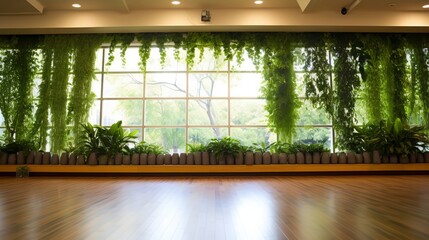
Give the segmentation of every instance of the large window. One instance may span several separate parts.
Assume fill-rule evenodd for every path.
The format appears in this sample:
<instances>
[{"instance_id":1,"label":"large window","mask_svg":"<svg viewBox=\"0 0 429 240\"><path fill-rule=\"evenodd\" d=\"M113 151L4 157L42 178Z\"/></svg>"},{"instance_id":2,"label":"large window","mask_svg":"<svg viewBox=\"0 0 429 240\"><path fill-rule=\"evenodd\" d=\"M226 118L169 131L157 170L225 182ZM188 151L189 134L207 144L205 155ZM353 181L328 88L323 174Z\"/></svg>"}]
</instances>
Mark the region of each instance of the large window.
<instances>
[{"instance_id":1,"label":"large window","mask_svg":"<svg viewBox=\"0 0 429 240\"><path fill-rule=\"evenodd\" d=\"M230 136L239 140L244 145L263 142L267 144L277 141L276 135L268 130L266 119L265 102L260 91L264 77L256 69L252 61L245 55L243 62L216 60L212 52L207 48L202 58L197 50L194 67L190 68L186 63L186 52L181 52L180 61L175 60L173 48L167 48L167 58L164 65L160 65L161 59L158 48L153 47L147 65L146 73L141 72L138 45L127 49L123 61L119 49L114 52L115 60L109 64L108 59L109 49L104 47L98 50L97 55L95 79L92 84L92 91L96 94L96 99L91 110L89 122L107 127L121 119L125 128L139 131L138 140L160 144L171 152L184 152L188 143L207 143L210 139ZM333 138L331 118L323 111L314 109L304 97L303 70L298 62L295 67L297 79L297 91L302 102L295 141L301 140L307 143L323 142L328 148L332 147ZM39 73L35 78L34 96L38 96L38 90L41 77ZM4 132L4 121L0 113L0 133Z\"/></svg>"}]
</instances>

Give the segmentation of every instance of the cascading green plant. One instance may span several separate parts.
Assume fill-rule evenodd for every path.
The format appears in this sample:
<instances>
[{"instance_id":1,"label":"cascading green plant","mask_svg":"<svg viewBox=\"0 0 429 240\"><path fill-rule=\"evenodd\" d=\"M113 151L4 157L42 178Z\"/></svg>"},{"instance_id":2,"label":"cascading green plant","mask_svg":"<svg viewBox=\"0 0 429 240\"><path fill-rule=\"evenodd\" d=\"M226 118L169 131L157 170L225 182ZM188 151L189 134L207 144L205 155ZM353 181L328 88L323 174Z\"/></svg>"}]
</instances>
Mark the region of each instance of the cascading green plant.
<instances>
[{"instance_id":1,"label":"cascading green plant","mask_svg":"<svg viewBox=\"0 0 429 240\"><path fill-rule=\"evenodd\" d=\"M88 117L95 95L91 90L91 84L94 77L94 70L96 58L96 52L104 40L104 36L100 35L80 35L75 38L73 74L74 75L72 83L70 98L68 106L68 123L72 125L72 132L74 141L74 145L78 145L82 138L82 127L81 122L88 122Z\"/></svg>"},{"instance_id":2,"label":"cascading green plant","mask_svg":"<svg viewBox=\"0 0 429 240\"><path fill-rule=\"evenodd\" d=\"M331 65L329 62L327 54L327 45L324 39L324 34L318 33L303 36L304 49L304 69L305 73L304 75L305 93L306 97L315 107L323 109L332 116L333 112L333 89L332 89L330 76L331 70Z\"/></svg>"},{"instance_id":3,"label":"cascading green plant","mask_svg":"<svg viewBox=\"0 0 429 240\"><path fill-rule=\"evenodd\" d=\"M337 140L337 145L339 148L343 148L342 144L349 141L353 130L355 111L356 95L361 83L358 73L358 62L361 62L362 53L359 40L355 38L355 35L347 34L336 34L335 36L331 36L330 49L332 52L335 60L334 67L334 110L333 119L334 127L338 141Z\"/></svg>"},{"instance_id":4,"label":"cascading green plant","mask_svg":"<svg viewBox=\"0 0 429 240\"><path fill-rule=\"evenodd\" d=\"M388 47L390 55L388 59L384 59L389 62L384 64L387 76L384 88L385 90L384 96L386 101L387 115L388 121L394 122L396 118L402 119L400 120L406 123L407 119L406 111L407 99L406 95L407 77L406 69L407 61L405 51L405 42L404 38L400 35L391 35L388 39Z\"/></svg>"},{"instance_id":5,"label":"cascading green plant","mask_svg":"<svg viewBox=\"0 0 429 240\"><path fill-rule=\"evenodd\" d=\"M51 40L53 52L54 52L53 63L52 79L50 87L50 100L51 122L52 126L51 131L51 152L58 153L64 149L66 144L66 140L68 136L66 128L67 108L67 103L68 93L67 88L69 84L69 77L71 65L71 56L73 49L73 39L71 36L63 35L48 36Z\"/></svg>"},{"instance_id":6,"label":"cascading green plant","mask_svg":"<svg viewBox=\"0 0 429 240\"><path fill-rule=\"evenodd\" d=\"M4 135L7 142L9 142L32 139L31 129L33 122L32 106L33 102L32 89L34 85L34 78L38 68L37 60L38 54L37 50L40 40L38 36L24 36L16 39L0 56L0 109L4 119L5 129Z\"/></svg>"},{"instance_id":7,"label":"cascading green plant","mask_svg":"<svg viewBox=\"0 0 429 240\"><path fill-rule=\"evenodd\" d=\"M224 157L237 155L241 150L242 146L238 140L233 138L227 137L226 137L219 139L215 138L210 140L210 141L207 145L207 151L210 152L214 153L217 160Z\"/></svg>"},{"instance_id":8,"label":"cascading green plant","mask_svg":"<svg viewBox=\"0 0 429 240\"><path fill-rule=\"evenodd\" d=\"M292 51L291 39L283 35L278 36L273 35L267 40L269 48L265 48L265 54L263 62L263 70L264 80L262 88L263 97L266 99L266 104L265 108L268 113L268 125L273 132L276 132L280 141L291 142L294 134L295 134L295 126L298 118L298 114L297 110L300 106L300 102L295 91L296 87L296 78L293 65L294 59Z\"/></svg>"}]
</instances>

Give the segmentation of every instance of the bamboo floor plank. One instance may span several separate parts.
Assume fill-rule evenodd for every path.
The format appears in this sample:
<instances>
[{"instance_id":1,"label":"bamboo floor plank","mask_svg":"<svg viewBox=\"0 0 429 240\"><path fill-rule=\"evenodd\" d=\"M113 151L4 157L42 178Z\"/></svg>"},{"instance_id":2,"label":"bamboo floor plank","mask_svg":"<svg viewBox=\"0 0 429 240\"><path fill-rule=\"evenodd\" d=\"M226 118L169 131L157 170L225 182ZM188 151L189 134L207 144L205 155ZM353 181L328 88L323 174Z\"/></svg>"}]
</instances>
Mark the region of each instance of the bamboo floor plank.
<instances>
[{"instance_id":1,"label":"bamboo floor plank","mask_svg":"<svg viewBox=\"0 0 429 240\"><path fill-rule=\"evenodd\" d=\"M18 239L104 239L205 240L272 240L295 239L299 240L350 239L429 239L429 175L400 175L378 176L230 176L130 177L32 177L24 179L18 179L10 177L0 177L0 236L1 240Z\"/></svg>"}]
</instances>

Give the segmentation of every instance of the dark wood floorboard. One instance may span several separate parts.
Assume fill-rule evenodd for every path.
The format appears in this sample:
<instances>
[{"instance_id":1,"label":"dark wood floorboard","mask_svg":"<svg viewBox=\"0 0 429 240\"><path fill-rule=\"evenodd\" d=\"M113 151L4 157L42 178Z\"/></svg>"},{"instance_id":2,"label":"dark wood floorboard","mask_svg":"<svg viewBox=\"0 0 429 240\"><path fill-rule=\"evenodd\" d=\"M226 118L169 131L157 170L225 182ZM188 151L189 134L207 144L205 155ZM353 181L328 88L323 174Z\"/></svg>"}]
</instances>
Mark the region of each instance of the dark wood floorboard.
<instances>
[{"instance_id":1,"label":"dark wood floorboard","mask_svg":"<svg viewBox=\"0 0 429 240\"><path fill-rule=\"evenodd\" d=\"M0 239L44 239L99 239L210 240L268 240L295 239L300 240L315 239L320 240L342 239L429 239L429 175L416 176L395 176L240 176L144 177L33 177L25 179L18 179L10 177L0 177Z\"/></svg>"}]
</instances>

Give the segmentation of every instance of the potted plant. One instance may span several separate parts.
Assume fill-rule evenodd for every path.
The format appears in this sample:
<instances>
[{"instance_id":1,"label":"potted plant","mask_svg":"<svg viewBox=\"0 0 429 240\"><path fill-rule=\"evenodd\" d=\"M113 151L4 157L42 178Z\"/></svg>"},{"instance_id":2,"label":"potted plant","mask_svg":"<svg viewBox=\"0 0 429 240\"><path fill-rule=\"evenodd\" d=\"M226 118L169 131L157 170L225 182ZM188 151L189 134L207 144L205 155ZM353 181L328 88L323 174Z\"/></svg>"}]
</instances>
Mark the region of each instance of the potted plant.
<instances>
[{"instance_id":1,"label":"potted plant","mask_svg":"<svg viewBox=\"0 0 429 240\"><path fill-rule=\"evenodd\" d=\"M242 146L238 140L228 137L223 137L225 138L217 139L215 138L210 140L210 141L207 145L207 151L215 155L214 156L216 161L216 164L223 163L225 163L227 157L231 157L233 158L241 151L242 147Z\"/></svg>"},{"instance_id":2,"label":"potted plant","mask_svg":"<svg viewBox=\"0 0 429 240\"><path fill-rule=\"evenodd\" d=\"M193 158L195 165L201 165L202 163L202 153L207 151L207 146L203 144L199 143L195 143L191 144L187 144L187 149L188 157L190 156L188 155L193 155Z\"/></svg>"},{"instance_id":3,"label":"potted plant","mask_svg":"<svg viewBox=\"0 0 429 240\"><path fill-rule=\"evenodd\" d=\"M156 144L148 143L144 141L142 141L135 145L131 150L132 156L136 156L140 155L140 161L144 159L146 161L140 163L144 165L148 164L151 165L155 165L157 162L157 157L158 157L158 162L161 162L161 157L159 157L160 155L168 153L167 152L162 146ZM162 159L164 163L164 155ZM132 164L136 164L133 161L132 162Z\"/></svg>"},{"instance_id":4,"label":"potted plant","mask_svg":"<svg viewBox=\"0 0 429 240\"><path fill-rule=\"evenodd\" d=\"M83 126L83 139L80 145L80 151L84 152L87 156L94 152L98 160L95 161L91 158L88 159L88 164L98 164L102 165L106 165L110 159L113 161L113 157L118 153L129 153L130 151L129 144L133 144L136 138L137 130L131 132L127 131L122 128L122 121L119 121L111 125L109 128L98 126L94 126L89 123Z\"/></svg>"}]
</instances>

